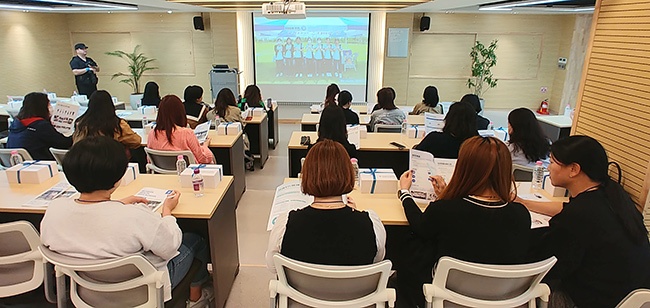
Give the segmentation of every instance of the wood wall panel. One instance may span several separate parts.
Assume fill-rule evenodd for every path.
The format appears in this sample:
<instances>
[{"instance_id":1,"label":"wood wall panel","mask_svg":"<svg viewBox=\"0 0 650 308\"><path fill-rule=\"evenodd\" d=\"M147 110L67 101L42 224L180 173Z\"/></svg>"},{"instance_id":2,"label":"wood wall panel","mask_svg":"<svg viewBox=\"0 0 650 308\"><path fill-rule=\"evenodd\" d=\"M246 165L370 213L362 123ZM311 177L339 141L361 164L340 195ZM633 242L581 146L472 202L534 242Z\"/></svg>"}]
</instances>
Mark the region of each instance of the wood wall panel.
<instances>
[{"instance_id":1,"label":"wood wall panel","mask_svg":"<svg viewBox=\"0 0 650 308\"><path fill-rule=\"evenodd\" d=\"M647 116L650 112L650 86L647 81L650 77L650 33L650 0L599 0L594 17L594 32L591 41L583 78L573 133L592 136L601 142L608 152L610 161L618 161L622 168L624 186L640 208L646 204L648 168L650 160L650 120ZM650 224L650 217L645 222Z\"/></svg>"},{"instance_id":2,"label":"wood wall panel","mask_svg":"<svg viewBox=\"0 0 650 308\"><path fill-rule=\"evenodd\" d=\"M467 78L467 73L471 68L471 60L467 54L467 50L471 49L476 39L476 35L472 34L435 34L417 34L413 35L413 42L411 45L411 52L409 73L411 78L415 78L422 77L436 79L463 79Z\"/></svg>"}]
</instances>

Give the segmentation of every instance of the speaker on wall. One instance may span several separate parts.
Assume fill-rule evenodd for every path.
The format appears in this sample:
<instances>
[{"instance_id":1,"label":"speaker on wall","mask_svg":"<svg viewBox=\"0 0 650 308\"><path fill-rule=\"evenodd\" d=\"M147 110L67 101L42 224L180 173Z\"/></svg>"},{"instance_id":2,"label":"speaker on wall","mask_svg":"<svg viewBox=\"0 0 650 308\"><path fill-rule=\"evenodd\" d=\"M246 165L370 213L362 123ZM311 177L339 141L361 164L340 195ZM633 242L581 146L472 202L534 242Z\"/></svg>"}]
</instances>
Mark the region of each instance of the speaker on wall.
<instances>
[{"instance_id":1,"label":"speaker on wall","mask_svg":"<svg viewBox=\"0 0 650 308\"><path fill-rule=\"evenodd\" d=\"M420 31L424 31L429 30L430 26L430 17L426 16L422 16L420 20Z\"/></svg>"},{"instance_id":2,"label":"speaker on wall","mask_svg":"<svg viewBox=\"0 0 650 308\"><path fill-rule=\"evenodd\" d=\"M194 29L197 30L201 30L201 31L205 30L204 24L202 16L194 16L193 19Z\"/></svg>"}]
</instances>

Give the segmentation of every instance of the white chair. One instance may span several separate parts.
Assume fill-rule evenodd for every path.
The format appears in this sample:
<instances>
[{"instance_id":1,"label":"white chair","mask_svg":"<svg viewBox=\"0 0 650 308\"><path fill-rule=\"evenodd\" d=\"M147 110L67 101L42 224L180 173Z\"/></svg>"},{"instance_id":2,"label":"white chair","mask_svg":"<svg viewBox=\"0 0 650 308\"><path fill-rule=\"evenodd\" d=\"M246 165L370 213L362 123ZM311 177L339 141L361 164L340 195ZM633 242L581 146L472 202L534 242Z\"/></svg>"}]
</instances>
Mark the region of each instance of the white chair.
<instances>
[{"instance_id":1,"label":"white chair","mask_svg":"<svg viewBox=\"0 0 650 308\"><path fill-rule=\"evenodd\" d=\"M374 127L374 132L381 133L381 132L386 133L401 133L402 125L398 124L375 124Z\"/></svg>"},{"instance_id":2,"label":"white chair","mask_svg":"<svg viewBox=\"0 0 650 308\"><path fill-rule=\"evenodd\" d=\"M334 266L311 264L298 261L277 254L273 256L278 275L278 280L271 280L269 284L270 296L270 306L283 308L290 307L368 307L372 306L383 307L386 302L389 307L394 307L396 296L395 290L386 288L391 269L392 263L388 260L369 265L357 266Z\"/></svg>"},{"instance_id":3,"label":"white chair","mask_svg":"<svg viewBox=\"0 0 650 308\"><path fill-rule=\"evenodd\" d=\"M515 181L524 182L531 182L533 178L533 167L531 167L523 165L515 164L513 162L512 168Z\"/></svg>"},{"instance_id":4,"label":"white chair","mask_svg":"<svg viewBox=\"0 0 650 308\"><path fill-rule=\"evenodd\" d=\"M188 150L186 151L167 151L155 150L144 147L148 160L146 167L148 172L164 174L176 174L176 163L178 155L183 155L183 156L188 164L196 164L196 160L192 152Z\"/></svg>"},{"instance_id":5,"label":"white chair","mask_svg":"<svg viewBox=\"0 0 650 308\"><path fill-rule=\"evenodd\" d=\"M638 289L633 291L622 300L615 308L650 308L650 290L646 289Z\"/></svg>"},{"instance_id":6,"label":"white chair","mask_svg":"<svg viewBox=\"0 0 650 308\"><path fill-rule=\"evenodd\" d=\"M23 148L6 148L4 149L0 149L0 164L5 168L9 168L11 167L11 163L10 159L12 151L16 150L21 157L22 155L23 161L32 160L33 160L31 156L27 150Z\"/></svg>"},{"instance_id":7,"label":"white chair","mask_svg":"<svg viewBox=\"0 0 650 308\"><path fill-rule=\"evenodd\" d=\"M141 254L112 259L96 260L75 258L59 254L41 245L39 249L45 259L55 266L57 298L57 307L66 307L66 287L65 276L70 277L70 298L75 307L89 308L94 307L164 307L163 279L164 271L159 271L146 259Z\"/></svg>"},{"instance_id":8,"label":"white chair","mask_svg":"<svg viewBox=\"0 0 650 308\"><path fill-rule=\"evenodd\" d=\"M432 284L424 284L423 288L427 308L432 307L436 308L449 307L449 303L470 307L518 307L523 306L536 307L536 298L540 298L542 308L547 306L550 293L549 287L540 281L558 260L554 257L532 264L506 265L492 265L467 262L448 257L441 257L437 264Z\"/></svg>"},{"instance_id":9,"label":"white chair","mask_svg":"<svg viewBox=\"0 0 650 308\"><path fill-rule=\"evenodd\" d=\"M41 244L39 234L31 223L24 221L17 221L0 225L0 298L8 297L28 292L37 288L44 282L45 263L38 249Z\"/></svg>"},{"instance_id":10,"label":"white chair","mask_svg":"<svg viewBox=\"0 0 650 308\"><path fill-rule=\"evenodd\" d=\"M62 166L62 162L65 155L68 151L67 149L61 149L49 148L50 153L51 153L59 166L59 168L60 170Z\"/></svg>"}]
</instances>

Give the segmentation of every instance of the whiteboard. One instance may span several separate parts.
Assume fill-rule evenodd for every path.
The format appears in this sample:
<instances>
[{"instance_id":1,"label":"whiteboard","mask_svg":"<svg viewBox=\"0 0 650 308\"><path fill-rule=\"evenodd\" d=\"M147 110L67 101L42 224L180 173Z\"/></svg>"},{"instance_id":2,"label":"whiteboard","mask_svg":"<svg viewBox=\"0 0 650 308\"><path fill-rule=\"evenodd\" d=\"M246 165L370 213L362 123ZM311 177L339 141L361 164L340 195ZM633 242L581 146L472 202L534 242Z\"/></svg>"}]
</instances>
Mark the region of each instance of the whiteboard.
<instances>
[{"instance_id":1,"label":"whiteboard","mask_svg":"<svg viewBox=\"0 0 650 308\"><path fill-rule=\"evenodd\" d=\"M389 28L388 35L388 52L387 56L394 58L408 58L408 50L409 28Z\"/></svg>"}]
</instances>

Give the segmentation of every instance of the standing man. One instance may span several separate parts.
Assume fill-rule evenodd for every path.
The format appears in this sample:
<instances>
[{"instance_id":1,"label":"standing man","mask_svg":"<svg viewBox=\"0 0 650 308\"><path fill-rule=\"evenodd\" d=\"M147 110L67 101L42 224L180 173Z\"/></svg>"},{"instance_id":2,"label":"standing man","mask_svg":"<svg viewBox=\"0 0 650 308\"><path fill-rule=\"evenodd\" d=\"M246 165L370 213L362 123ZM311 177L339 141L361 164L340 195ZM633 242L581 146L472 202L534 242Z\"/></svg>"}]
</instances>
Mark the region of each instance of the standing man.
<instances>
[{"instance_id":1,"label":"standing man","mask_svg":"<svg viewBox=\"0 0 650 308\"><path fill-rule=\"evenodd\" d=\"M97 90L98 79L96 73L100 72L100 69L95 61L91 58L86 56L88 47L83 43L77 43L75 46L76 56L73 57L70 62L70 66L75 77L75 80L79 95L85 95L89 98L91 94Z\"/></svg>"}]
</instances>

